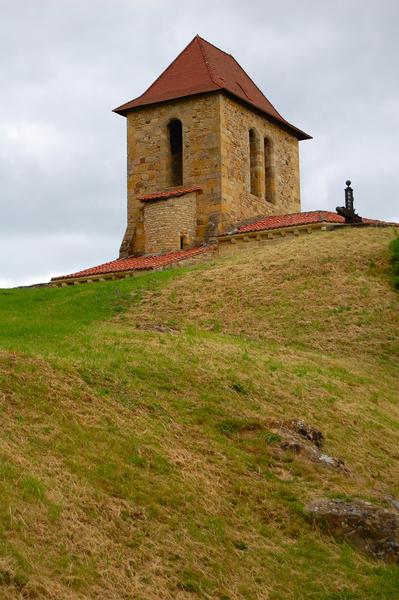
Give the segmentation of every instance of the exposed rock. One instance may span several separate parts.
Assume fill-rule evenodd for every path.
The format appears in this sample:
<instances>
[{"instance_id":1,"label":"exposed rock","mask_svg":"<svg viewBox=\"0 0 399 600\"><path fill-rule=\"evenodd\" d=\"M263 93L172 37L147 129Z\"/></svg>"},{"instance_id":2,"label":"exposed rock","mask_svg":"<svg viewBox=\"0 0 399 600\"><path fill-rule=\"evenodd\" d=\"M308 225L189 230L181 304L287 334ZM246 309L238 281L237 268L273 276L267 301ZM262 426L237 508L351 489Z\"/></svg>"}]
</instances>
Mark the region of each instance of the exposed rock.
<instances>
[{"instance_id":1,"label":"exposed rock","mask_svg":"<svg viewBox=\"0 0 399 600\"><path fill-rule=\"evenodd\" d=\"M322 432L315 428L309 425L300 419L291 419L283 422L282 427L290 430L295 432L305 439L307 439L313 443L320 449L324 440L324 436Z\"/></svg>"},{"instance_id":2,"label":"exposed rock","mask_svg":"<svg viewBox=\"0 0 399 600\"><path fill-rule=\"evenodd\" d=\"M290 434L290 438L286 436L280 444L281 449L290 451L303 456L311 461L335 470L338 470L347 475L351 474L349 470L342 459L336 458L320 452L320 450L310 442L306 440L302 440L295 434ZM280 430L280 435L284 434Z\"/></svg>"},{"instance_id":3,"label":"exposed rock","mask_svg":"<svg viewBox=\"0 0 399 600\"><path fill-rule=\"evenodd\" d=\"M393 496L389 495L386 495L385 498L391 505L395 510L399 512L399 500Z\"/></svg>"},{"instance_id":4,"label":"exposed rock","mask_svg":"<svg viewBox=\"0 0 399 600\"><path fill-rule=\"evenodd\" d=\"M330 455L322 454L322 453L318 455L318 461L322 463L335 469L346 469L344 461L341 459L329 456Z\"/></svg>"},{"instance_id":5,"label":"exposed rock","mask_svg":"<svg viewBox=\"0 0 399 600\"><path fill-rule=\"evenodd\" d=\"M297 419L290 419L279 424L274 423L271 430L277 433L281 439L279 446L283 451L290 451L303 457L311 461L332 469L337 470L347 475L351 474L349 470L342 459L333 457L321 452L320 449L324 439L323 433L307 424L303 420Z\"/></svg>"},{"instance_id":6,"label":"exposed rock","mask_svg":"<svg viewBox=\"0 0 399 600\"><path fill-rule=\"evenodd\" d=\"M302 452L306 454L307 454L309 450L314 451L313 449L307 448L304 443L299 442L294 440L289 440L285 439L287 440L282 441L280 445L280 446L283 450L287 450L295 453L298 454Z\"/></svg>"},{"instance_id":7,"label":"exposed rock","mask_svg":"<svg viewBox=\"0 0 399 600\"><path fill-rule=\"evenodd\" d=\"M332 535L346 541L359 550L376 558L392 562L399 562L399 515L396 511L388 509L360 500L351 501L339 500L320 499L311 502L306 508L310 516L315 522L323 524Z\"/></svg>"},{"instance_id":8,"label":"exposed rock","mask_svg":"<svg viewBox=\"0 0 399 600\"><path fill-rule=\"evenodd\" d=\"M274 447L300 455L304 458L328 468L333 469L347 475L351 475L350 471L342 459L331 456L320 451L322 445L324 440L324 436L322 432L308 424L301 419L290 419L285 421L273 421L269 423L270 430L278 436L280 443Z\"/></svg>"}]
</instances>

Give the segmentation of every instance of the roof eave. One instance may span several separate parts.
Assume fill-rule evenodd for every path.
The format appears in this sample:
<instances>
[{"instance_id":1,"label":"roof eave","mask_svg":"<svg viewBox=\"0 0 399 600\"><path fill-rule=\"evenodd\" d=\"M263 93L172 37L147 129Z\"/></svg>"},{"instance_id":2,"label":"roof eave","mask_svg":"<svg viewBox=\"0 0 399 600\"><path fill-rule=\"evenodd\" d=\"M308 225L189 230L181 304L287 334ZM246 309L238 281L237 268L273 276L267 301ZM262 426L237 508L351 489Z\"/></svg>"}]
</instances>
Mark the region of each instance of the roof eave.
<instances>
[{"instance_id":1,"label":"roof eave","mask_svg":"<svg viewBox=\"0 0 399 600\"><path fill-rule=\"evenodd\" d=\"M209 89L200 90L187 93L183 92L180 94L174 95L170 97L160 99L155 98L149 101L145 101L141 103L134 104L140 100L141 96L138 97L112 110L114 112L123 116L126 116L128 112L145 107L181 99L186 98L193 96L202 95L210 93L220 92L222 91L219 87L215 85L214 87L209 87Z\"/></svg>"},{"instance_id":2,"label":"roof eave","mask_svg":"<svg viewBox=\"0 0 399 600\"><path fill-rule=\"evenodd\" d=\"M271 120L278 125L288 130L292 134L300 141L310 139L314 139L310 135L296 127L287 121L282 117L280 119L266 111L254 103L235 94L229 90L224 88L220 90L229 97L233 99L237 102L240 102L245 105L251 107L251 109L256 111Z\"/></svg>"},{"instance_id":3,"label":"roof eave","mask_svg":"<svg viewBox=\"0 0 399 600\"><path fill-rule=\"evenodd\" d=\"M285 124L288 129L296 136L299 141L303 141L313 139L313 136L310 135L294 126L287 122L283 123L280 124L284 125Z\"/></svg>"}]
</instances>

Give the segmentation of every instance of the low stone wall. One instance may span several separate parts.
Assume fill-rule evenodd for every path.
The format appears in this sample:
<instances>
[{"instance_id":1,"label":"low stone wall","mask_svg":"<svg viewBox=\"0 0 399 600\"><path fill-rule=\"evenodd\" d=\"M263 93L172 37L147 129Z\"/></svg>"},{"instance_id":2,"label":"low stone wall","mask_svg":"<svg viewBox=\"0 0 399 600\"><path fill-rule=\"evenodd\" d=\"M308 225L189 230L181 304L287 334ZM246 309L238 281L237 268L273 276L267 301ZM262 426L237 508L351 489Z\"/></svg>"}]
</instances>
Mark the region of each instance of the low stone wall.
<instances>
[{"instance_id":1,"label":"low stone wall","mask_svg":"<svg viewBox=\"0 0 399 600\"><path fill-rule=\"evenodd\" d=\"M309 224L282 228L228 235L218 238L218 251L219 255L231 254L242 248L249 248L260 245L258 243L276 243L284 241L288 237L311 234L316 231L330 231L336 228L346 226L342 224L334 224L321 222Z\"/></svg>"}]
</instances>

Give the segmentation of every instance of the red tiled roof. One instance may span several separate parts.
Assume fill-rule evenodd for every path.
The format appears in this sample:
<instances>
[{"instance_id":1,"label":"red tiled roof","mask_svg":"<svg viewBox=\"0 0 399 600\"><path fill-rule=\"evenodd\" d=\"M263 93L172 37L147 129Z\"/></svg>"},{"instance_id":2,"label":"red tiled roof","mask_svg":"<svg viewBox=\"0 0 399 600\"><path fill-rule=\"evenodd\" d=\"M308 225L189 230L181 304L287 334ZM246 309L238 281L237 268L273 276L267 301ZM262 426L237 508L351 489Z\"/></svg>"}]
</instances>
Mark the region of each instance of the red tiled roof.
<instances>
[{"instance_id":1,"label":"red tiled roof","mask_svg":"<svg viewBox=\"0 0 399 600\"><path fill-rule=\"evenodd\" d=\"M197 35L166 69L142 95L116 108L114 112L126 116L127 112L138 107L201 93L217 91L225 91L254 107L286 126L298 139L310 139L310 136L287 122L278 112L234 58Z\"/></svg>"},{"instance_id":2,"label":"red tiled roof","mask_svg":"<svg viewBox=\"0 0 399 600\"><path fill-rule=\"evenodd\" d=\"M257 231L276 229L280 228L310 224L322 222L333 223L345 223L345 219L335 212L319 210L321 211L313 211L289 214L287 215L275 215L266 217L250 224L244 225L238 228L234 233L243 233ZM387 223L379 220L363 218L363 223L368 224L398 225L394 223Z\"/></svg>"},{"instance_id":3,"label":"red tiled roof","mask_svg":"<svg viewBox=\"0 0 399 600\"><path fill-rule=\"evenodd\" d=\"M87 277L129 271L136 271L151 270L179 262L197 255L213 250L214 246L203 246L185 250L172 252L167 254L137 257L132 257L114 260L100 265L67 275L53 277L51 281L58 281L67 279Z\"/></svg>"},{"instance_id":4,"label":"red tiled roof","mask_svg":"<svg viewBox=\"0 0 399 600\"><path fill-rule=\"evenodd\" d=\"M170 197L177 197L189 193L197 191L201 191L201 188L197 186L192 186L194 187L178 188L172 189L154 193L148 194L139 198L139 200L144 201L150 201L160 199L166 199Z\"/></svg>"},{"instance_id":5,"label":"red tiled roof","mask_svg":"<svg viewBox=\"0 0 399 600\"><path fill-rule=\"evenodd\" d=\"M275 215L266 217L256 222L239 227L236 233L241 233L269 229L273 229L298 225L313 224L311 223L323 222L344 223L345 219L336 213L328 211L311 211L284 215Z\"/></svg>"}]
</instances>

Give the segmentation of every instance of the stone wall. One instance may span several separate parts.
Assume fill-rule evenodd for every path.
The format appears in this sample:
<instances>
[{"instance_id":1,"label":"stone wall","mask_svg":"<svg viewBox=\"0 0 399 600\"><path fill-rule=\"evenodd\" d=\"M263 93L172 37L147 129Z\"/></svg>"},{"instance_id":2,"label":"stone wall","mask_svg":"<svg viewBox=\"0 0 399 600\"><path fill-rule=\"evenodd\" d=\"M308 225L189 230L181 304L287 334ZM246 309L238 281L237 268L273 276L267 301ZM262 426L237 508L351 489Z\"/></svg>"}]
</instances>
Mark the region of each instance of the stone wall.
<instances>
[{"instance_id":1,"label":"stone wall","mask_svg":"<svg viewBox=\"0 0 399 600\"><path fill-rule=\"evenodd\" d=\"M223 95L221 102L221 143L222 165L222 210L223 216L222 227L226 230L241 222L263 215L300 212L300 193L298 141L295 137L271 121L228 97ZM257 172L259 196L251 194L251 167L249 141L249 132L254 129L258 140L258 154L252 165ZM264 138L268 141L269 161L264 155Z\"/></svg>"},{"instance_id":2,"label":"stone wall","mask_svg":"<svg viewBox=\"0 0 399 600\"><path fill-rule=\"evenodd\" d=\"M202 190L201 198L197 206L195 244L201 244L217 232L220 215L221 181L220 158L220 108L221 94L207 94L140 108L127 114L127 134L128 204L128 225L119 255L143 254L146 250L143 203L139 199L144 195L168 189L171 185L168 174L170 167L170 151L168 135L168 125L173 118L181 120L183 127L183 186L200 186Z\"/></svg>"},{"instance_id":3,"label":"stone wall","mask_svg":"<svg viewBox=\"0 0 399 600\"><path fill-rule=\"evenodd\" d=\"M184 249L193 245L195 241L196 229L196 192L192 192L178 197L172 197L168 199L146 202L144 208L144 222L145 254L151 254L164 253L177 250Z\"/></svg>"},{"instance_id":4,"label":"stone wall","mask_svg":"<svg viewBox=\"0 0 399 600\"><path fill-rule=\"evenodd\" d=\"M172 241L179 230L179 220L183 219L182 228L190 230L190 245L199 245L245 221L271 214L286 214L300 211L298 139L272 121L222 93L217 92L189 97L135 109L127 115L128 223L120 251L120 257L164 251L158 248L172 249ZM171 161L168 126L173 118L182 121L183 143L183 187L200 186L202 191L196 202L195 228L192 224L192 206L187 206L187 215L181 207L188 198L171 199L164 204L152 203L145 208L140 198L148 194L166 190L171 187L170 173ZM252 128L255 133L257 151L250 161L249 132ZM175 209L175 226L171 227L172 214ZM264 142L266 137L268 143L265 161ZM257 194L251 194L251 171L252 175L252 188ZM166 214L169 224L162 224ZM186 222L186 218L190 220L190 228Z\"/></svg>"}]
</instances>

